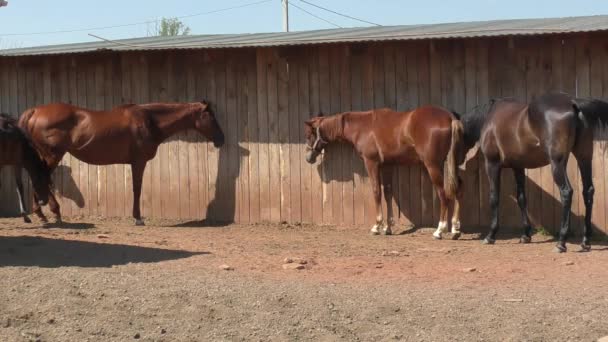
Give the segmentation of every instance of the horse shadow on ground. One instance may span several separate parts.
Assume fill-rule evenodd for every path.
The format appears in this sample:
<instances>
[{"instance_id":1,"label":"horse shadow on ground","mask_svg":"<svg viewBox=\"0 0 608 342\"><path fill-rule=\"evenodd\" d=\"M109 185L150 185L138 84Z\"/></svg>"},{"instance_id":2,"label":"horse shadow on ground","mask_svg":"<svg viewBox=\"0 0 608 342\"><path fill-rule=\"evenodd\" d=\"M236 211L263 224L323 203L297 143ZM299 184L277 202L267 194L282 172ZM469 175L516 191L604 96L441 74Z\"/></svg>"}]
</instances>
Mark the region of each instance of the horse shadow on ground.
<instances>
[{"instance_id":1,"label":"horse shadow on ground","mask_svg":"<svg viewBox=\"0 0 608 342\"><path fill-rule=\"evenodd\" d=\"M197 252L163 249L137 246L56 239L42 237L22 236L0 237L0 267L13 266L33 266L51 268L67 266L88 268L89 267L109 267L134 263L153 263L186 258L197 255L210 254L206 252Z\"/></svg>"},{"instance_id":2,"label":"horse shadow on ground","mask_svg":"<svg viewBox=\"0 0 608 342\"><path fill-rule=\"evenodd\" d=\"M249 150L239 145L226 145L219 149L217 176L215 180L215 193L207 208L207 214L205 219L201 220L195 220L174 225L171 227L225 227L235 222L236 210L237 181L244 158L250 154ZM233 158L236 153L240 158Z\"/></svg>"},{"instance_id":3,"label":"horse shadow on ground","mask_svg":"<svg viewBox=\"0 0 608 342\"><path fill-rule=\"evenodd\" d=\"M472 168L460 172L464 182L468 181L479 185L467 188L465 183L465 196L464 205L470 205L473 200L476 212L473 219L467 215L468 207L461 212L462 231L469 234L476 234L481 238L485 236L489 229L490 214L489 207L489 193L480 198L480 187L488 189L488 180L484 170L480 169L478 165L483 165L483 157L479 155ZM558 192L549 193L533 180L527 176L526 189L529 215L537 234L554 236L558 233L561 217L562 207ZM332 181L353 183L356 174L368 178L362 159L340 146L336 146L327 151L321 162L316 165L318 175L326 185ZM517 201L515 183L511 169L506 169L502 172L500 203L500 228L498 239L519 237L523 230L520 211ZM413 225L396 229L399 235L411 234L424 227L434 227L438 224L432 218L438 217L438 200L434 190L428 190L422 199L431 212L412 214L412 207L421 208L406 204L401 191L409 191L408 186L398 186L393 177L393 201L397 203L398 211L395 216L406 217ZM583 232L584 216L576 213L584 211L581 194L573 194L580 199L574 202L580 209L571 211L569 243L579 243ZM592 240L595 245L608 245L608 234L594 223ZM432 186L425 168L420 167L421 181L426 186ZM371 186L367 180L363 193L372 200ZM383 210L386 218L386 202L382 196ZM549 243L554 240L543 239L540 243ZM412 217L424 217L420 220L416 220ZM454 209L450 208L450 218ZM596 202L594 209L598 210ZM393 170L393 175L398 173Z\"/></svg>"}]
</instances>

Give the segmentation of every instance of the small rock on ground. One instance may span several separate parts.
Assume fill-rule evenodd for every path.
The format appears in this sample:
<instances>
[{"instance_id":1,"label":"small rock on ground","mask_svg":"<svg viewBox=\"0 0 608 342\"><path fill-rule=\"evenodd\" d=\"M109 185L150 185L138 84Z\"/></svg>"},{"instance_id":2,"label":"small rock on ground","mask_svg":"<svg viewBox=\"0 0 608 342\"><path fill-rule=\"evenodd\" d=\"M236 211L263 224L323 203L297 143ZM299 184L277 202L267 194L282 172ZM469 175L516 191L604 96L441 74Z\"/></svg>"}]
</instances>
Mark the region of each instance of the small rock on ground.
<instances>
[{"instance_id":1,"label":"small rock on ground","mask_svg":"<svg viewBox=\"0 0 608 342\"><path fill-rule=\"evenodd\" d=\"M228 271L234 270L234 268L228 265L224 264L222 265L220 265L219 268L223 270Z\"/></svg>"},{"instance_id":2,"label":"small rock on ground","mask_svg":"<svg viewBox=\"0 0 608 342\"><path fill-rule=\"evenodd\" d=\"M476 268L472 267L468 268L464 268L463 271L466 273L471 272L475 272L476 270Z\"/></svg>"},{"instance_id":3,"label":"small rock on ground","mask_svg":"<svg viewBox=\"0 0 608 342\"><path fill-rule=\"evenodd\" d=\"M305 268L305 266L301 264L293 263L287 263L282 266L284 270L301 270Z\"/></svg>"}]
</instances>

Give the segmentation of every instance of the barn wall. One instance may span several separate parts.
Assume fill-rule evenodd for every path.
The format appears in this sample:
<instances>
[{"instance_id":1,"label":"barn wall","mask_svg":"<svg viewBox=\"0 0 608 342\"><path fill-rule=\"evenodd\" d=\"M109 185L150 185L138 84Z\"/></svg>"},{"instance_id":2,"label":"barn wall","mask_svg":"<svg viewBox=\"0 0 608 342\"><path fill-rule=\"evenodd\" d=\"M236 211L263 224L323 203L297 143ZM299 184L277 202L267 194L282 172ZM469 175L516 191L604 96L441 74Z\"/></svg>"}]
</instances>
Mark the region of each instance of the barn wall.
<instances>
[{"instance_id":1,"label":"barn wall","mask_svg":"<svg viewBox=\"0 0 608 342\"><path fill-rule=\"evenodd\" d=\"M493 97L510 96L529 100L546 90L562 90L582 96L608 97L608 34L582 35L327 45L299 47L192 51L107 53L41 57L0 58L0 111L17 114L34 105L55 101L68 102L93 109L109 108L124 103L141 103L157 101L195 101L206 99L213 101L228 142L220 151L193 132L182 133L161 146L156 157L149 163L144 176L142 207L144 216L196 220L207 218L219 221L254 222L267 221L298 221L356 226L373 223L375 216L367 177L362 163L349 146L330 147L323 163L311 166L304 161L303 121L313 113L327 113L387 106L402 110L429 103L441 105L463 112ZM124 165L102 166L87 165L66 154L55 176L64 215L130 216L132 199L130 167ZM438 200L424 169L416 167L400 167L393 179L396 196L391 204L399 214L399 223L435 226L438 220ZM549 167L527 171L527 189L530 214L535 222L551 230L558 226L560 209L559 194L553 183ZM485 226L489 223L488 188L482 159L478 158L469 163L465 175L464 227ZM593 165L596 196L593 223L602 231L606 231L608 191L604 152L605 135L600 135L595 145L596 155ZM520 226L519 212L514 198L515 186L511 172L505 171L502 182L501 209L502 225ZM9 171L2 171L0 212L5 215L16 215L17 207ZM571 157L568 173L576 193L573 205L575 227L579 227L584 211L576 162Z\"/></svg>"}]
</instances>

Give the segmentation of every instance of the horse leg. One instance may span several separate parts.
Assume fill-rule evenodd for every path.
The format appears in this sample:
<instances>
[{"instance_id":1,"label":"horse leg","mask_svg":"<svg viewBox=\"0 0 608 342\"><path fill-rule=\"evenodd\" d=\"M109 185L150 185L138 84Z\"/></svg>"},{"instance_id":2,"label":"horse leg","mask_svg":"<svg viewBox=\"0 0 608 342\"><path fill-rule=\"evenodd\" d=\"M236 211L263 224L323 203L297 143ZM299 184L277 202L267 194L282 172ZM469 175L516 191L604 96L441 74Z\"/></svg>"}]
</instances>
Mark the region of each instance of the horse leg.
<instances>
[{"instance_id":1,"label":"horse leg","mask_svg":"<svg viewBox=\"0 0 608 342\"><path fill-rule=\"evenodd\" d=\"M364 159L365 165L369 176L371 181L372 188L377 215L376 218L376 223L371 230L371 234L376 235L380 234L380 230L383 225L383 217L381 203L381 189L379 176L379 163L368 159Z\"/></svg>"},{"instance_id":2,"label":"horse leg","mask_svg":"<svg viewBox=\"0 0 608 342\"><path fill-rule=\"evenodd\" d=\"M525 169L514 168L513 172L516 183L517 195L517 201L521 212L522 220L524 228L524 232L520 239L520 243L527 243L531 242L531 238L532 228L529 219L527 208L527 201L525 191Z\"/></svg>"},{"instance_id":3,"label":"horse leg","mask_svg":"<svg viewBox=\"0 0 608 342\"><path fill-rule=\"evenodd\" d=\"M62 221L60 210L60 206L52 190L49 193L49 200L48 204L51 211L55 216L55 222L59 224L63 222Z\"/></svg>"},{"instance_id":4,"label":"horse leg","mask_svg":"<svg viewBox=\"0 0 608 342\"><path fill-rule=\"evenodd\" d=\"M454 210L451 223L452 223L451 234L452 232L452 240L456 240L460 238L461 234L460 227L461 229L460 212L460 203L463 197L463 190L460 186L459 190L454 199Z\"/></svg>"},{"instance_id":5,"label":"horse leg","mask_svg":"<svg viewBox=\"0 0 608 342\"><path fill-rule=\"evenodd\" d=\"M427 165L427 170L429 174L431 181L435 187L440 201L440 218L437 229L433 234L433 238L438 239L442 239L442 234L447 232L448 228L448 201L444 191L443 182L443 173L441 169L437 167Z\"/></svg>"},{"instance_id":6,"label":"horse leg","mask_svg":"<svg viewBox=\"0 0 608 342\"><path fill-rule=\"evenodd\" d=\"M14 166L13 170L14 174L18 197L20 209L20 213L23 218L24 222L31 223L31 219L28 216L25 208L26 208L25 200L23 192L23 186L21 170L21 166Z\"/></svg>"},{"instance_id":7,"label":"horse leg","mask_svg":"<svg viewBox=\"0 0 608 342\"><path fill-rule=\"evenodd\" d=\"M582 192L585 205L584 232L583 240L581 246L581 251L589 251L591 247L589 239L590 240L592 233L591 219L594 193L594 187L592 181L592 167L591 160L586 159L582 160L577 158L578 163L583 185L583 190Z\"/></svg>"},{"instance_id":8,"label":"horse leg","mask_svg":"<svg viewBox=\"0 0 608 342\"><path fill-rule=\"evenodd\" d=\"M492 215L489 233L483 241L483 244L495 244L495 238L499 228L499 206L500 184L501 171L502 169L500 163L491 162L486 159L485 166L488 177L490 190L490 204Z\"/></svg>"},{"instance_id":9,"label":"horse leg","mask_svg":"<svg viewBox=\"0 0 608 342\"><path fill-rule=\"evenodd\" d=\"M131 164L132 177L133 195L133 216L135 220L135 226L144 226L145 224L141 217L140 208L140 199L142 182L144 170L145 170L146 162L138 162Z\"/></svg>"},{"instance_id":10,"label":"horse leg","mask_svg":"<svg viewBox=\"0 0 608 342\"><path fill-rule=\"evenodd\" d=\"M383 168L382 176L383 190L384 194L385 202L387 206L387 223L382 232L385 235L392 235L392 227L394 224L394 216L392 204L393 193L392 188L392 180L393 168L389 166Z\"/></svg>"},{"instance_id":11,"label":"horse leg","mask_svg":"<svg viewBox=\"0 0 608 342\"><path fill-rule=\"evenodd\" d=\"M566 172L566 168L568 157L564 157L552 158L551 165L554 181L559 189L563 208L562 215L562 219L559 234L559 240L555 248L555 251L561 253L567 251L566 244L567 236L569 232L569 226L572 197L573 191L568 179Z\"/></svg>"}]
</instances>

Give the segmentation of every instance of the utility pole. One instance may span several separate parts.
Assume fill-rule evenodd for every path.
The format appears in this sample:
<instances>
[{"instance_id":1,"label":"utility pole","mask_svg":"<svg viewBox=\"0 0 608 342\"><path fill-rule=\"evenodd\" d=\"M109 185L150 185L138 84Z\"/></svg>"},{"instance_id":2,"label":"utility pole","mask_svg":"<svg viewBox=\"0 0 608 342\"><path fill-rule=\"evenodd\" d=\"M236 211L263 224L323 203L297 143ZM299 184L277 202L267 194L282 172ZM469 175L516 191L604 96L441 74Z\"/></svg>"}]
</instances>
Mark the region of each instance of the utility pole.
<instances>
[{"instance_id":1,"label":"utility pole","mask_svg":"<svg viewBox=\"0 0 608 342\"><path fill-rule=\"evenodd\" d=\"M282 5L283 9L283 31L285 32L289 32L289 16L288 1L290 0L281 0Z\"/></svg>"}]
</instances>

